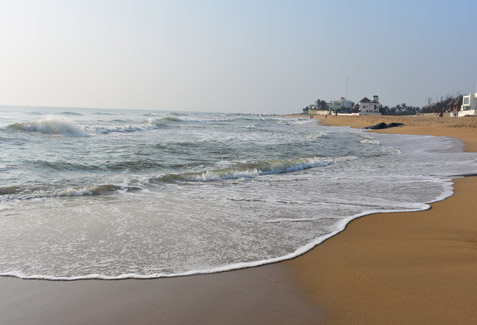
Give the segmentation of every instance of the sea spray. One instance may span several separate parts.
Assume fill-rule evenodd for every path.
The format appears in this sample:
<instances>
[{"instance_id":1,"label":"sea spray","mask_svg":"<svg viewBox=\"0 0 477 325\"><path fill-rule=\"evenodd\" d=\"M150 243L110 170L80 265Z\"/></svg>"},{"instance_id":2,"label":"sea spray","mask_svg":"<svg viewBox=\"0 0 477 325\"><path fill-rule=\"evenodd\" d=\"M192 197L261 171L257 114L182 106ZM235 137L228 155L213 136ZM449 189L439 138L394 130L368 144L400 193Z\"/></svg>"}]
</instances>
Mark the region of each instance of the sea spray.
<instances>
[{"instance_id":1,"label":"sea spray","mask_svg":"<svg viewBox=\"0 0 477 325\"><path fill-rule=\"evenodd\" d=\"M45 134L50 134L81 137L88 135L84 132L84 127L73 121L56 115L50 115L45 118L35 121L20 123L15 123L10 125L9 127L16 130L34 132L39 132Z\"/></svg>"}]
</instances>

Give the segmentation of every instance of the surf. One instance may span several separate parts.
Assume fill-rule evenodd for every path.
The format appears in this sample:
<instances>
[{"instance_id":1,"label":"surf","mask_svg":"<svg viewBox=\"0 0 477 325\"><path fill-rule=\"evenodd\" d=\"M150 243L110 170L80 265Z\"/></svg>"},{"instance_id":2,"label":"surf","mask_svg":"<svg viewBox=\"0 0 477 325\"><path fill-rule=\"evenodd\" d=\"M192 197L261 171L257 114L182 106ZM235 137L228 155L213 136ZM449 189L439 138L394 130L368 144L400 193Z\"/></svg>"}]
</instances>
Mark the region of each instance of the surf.
<instances>
[{"instance_id":1,"label":"surf","mask_svg":"<svg viewBox=\"0 0 477 325\"><path fill-rule=\"evenodd\" d=\"M75 137L87 137L88 135L85 131L84 126L66 118L54 115L50 115L45 118L35 121L16 123L9 125L8 128L14 129L19 131L34 132L51 135L61 135Z\"/></svg>"}]
</instances>

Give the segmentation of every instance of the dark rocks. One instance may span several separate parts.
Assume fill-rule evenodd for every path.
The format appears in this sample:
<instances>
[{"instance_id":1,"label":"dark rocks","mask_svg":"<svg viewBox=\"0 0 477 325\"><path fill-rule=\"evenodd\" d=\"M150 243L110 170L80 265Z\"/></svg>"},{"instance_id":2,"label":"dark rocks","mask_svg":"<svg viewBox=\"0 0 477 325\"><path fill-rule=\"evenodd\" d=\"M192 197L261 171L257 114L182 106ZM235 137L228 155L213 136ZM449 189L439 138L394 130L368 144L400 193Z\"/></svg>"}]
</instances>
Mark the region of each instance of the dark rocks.
<instances>
[{"instance_id":1,"label":"dark rocks","mask_svg":"<svg viewBox=\"0 0 477 325\"><path fill-rule=\"evenodd\" d=\"M372 126L369 126L362 128L364 129L370 129L374 130L383 129L389 128L396 127L404 125L403 123L396 123L394 122L387 124L383 122L380 123Z\"/></svg>"}]
</instances>

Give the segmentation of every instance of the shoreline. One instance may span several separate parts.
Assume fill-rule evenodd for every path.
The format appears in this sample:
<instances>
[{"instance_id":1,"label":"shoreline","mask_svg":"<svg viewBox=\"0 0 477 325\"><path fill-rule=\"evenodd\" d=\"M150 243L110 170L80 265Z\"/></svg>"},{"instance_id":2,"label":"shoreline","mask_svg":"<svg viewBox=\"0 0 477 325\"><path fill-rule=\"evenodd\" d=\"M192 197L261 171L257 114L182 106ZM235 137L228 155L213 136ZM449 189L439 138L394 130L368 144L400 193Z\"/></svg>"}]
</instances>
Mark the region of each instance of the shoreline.
<instances>
[{"instance_id":1,"label":"shoreline","mask_svg":"<svg viewBox=\"0 0 477 325\"><path fill-rule=\"evenodd\" d=\"M150 279L53 281L20 279L11 277L0 277L0 323L31 324L111 324L152 324L156 323L190 324L296 323L303 324L330 323L430 323L471 323L477 321L477 314L474 307L477 303L477 219L471 214L475 206L473 199L477 193L477 177L467 177L454 180L454 195L431 205L431 209L423 211L370 214L351 221L342 232L328 239L306 253L291 260L251 268L218 273L171 278ZM419 134L453 136L463 140L467 151L477 151L477 128L455 123L476 123L473 119L456 120L446 126L447 120L406 117L405 127L373 131L381 133ZM325 125L360 127L376 124L373 119L386 122L399 122L396 117L331 117L319 121Z\"/></svg>"},{"instance_id":2,"label":"shoreline","mask_svg":"<svg viewBox=\"0 0 477 325\"><path fill-rule=\"evenodd\" d=\"M477 219L475 215L477 188L477 177L454 178L454 194L444 200L430 204L431 210L412 212L401 212L372 214L352 220L344 231L326 241L298 259L285 262L295 273L295 280L315 303L323 308L326 322L337 323L475 323L477 319L475 307L477 303L477 236ZM465 151L477 151L476 119L446 121L442 118L379 116L353 117L332 116L320 119L320 123L330 126L347 126L358 128L384 122L403 122L405 126L369 132L450 136L458 138L465 143Z\"/></svg>"}]
</instances>

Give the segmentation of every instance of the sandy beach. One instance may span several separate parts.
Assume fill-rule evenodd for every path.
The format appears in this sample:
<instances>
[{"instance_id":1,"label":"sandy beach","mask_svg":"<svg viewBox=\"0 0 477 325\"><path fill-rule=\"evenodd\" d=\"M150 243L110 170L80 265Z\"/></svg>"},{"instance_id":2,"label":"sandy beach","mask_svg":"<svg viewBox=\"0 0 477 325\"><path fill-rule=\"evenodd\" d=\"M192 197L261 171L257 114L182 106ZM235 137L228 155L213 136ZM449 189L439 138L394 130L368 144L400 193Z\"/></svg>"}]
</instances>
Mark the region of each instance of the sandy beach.
<instances>
[{"instance_id":1,"label":"sandy beach","mask_svg":"<svg viewBox=\"0 0 477 325\"><path fill-rule=\"evenodd\" d=\"M435 203L429 211L370 215L351 222L345 231L323 243L304 255L286 262L250 269L214 274L167 279L104 281L93 280L68 282L27 280L0 277L0 324L245 324L258 324L409 323L446 323L468 324L477 322L477 220L475 197L477 193L477 177L468 177L455 180L455 195L443 201ZM461 138L467 151L477 151L477 120L472 118L404 117L330 117L322 120L322 124L361 127L383 122L402 122L405 126L376 132L440 135Z\"/></svg>"},{"instance_id":2,"label":"sandy beach","mask_svg":"<svg viewBox=\"0 0 477 325\"><path fill-rule=\"evenodd\" d=\"M441 118L436 115L430 114L431 115L405 116L375 116L371 115L365 116L329 116L327 119L322 116L316 116L315 118L319 119L321 124L331 126L349 126L353 128L360 128L375 125L381 122L389 123L394 122L403 124L405 126L373 131L379 133L424 135L445 136L458 138L464 142L466 151L477 152L477 117L466 117L462 118L446 117Z\"/></svg>"},{"instance_id":3,"label":"sandy beach","mask_svg":"<svg viewBox=\"0 0 477 325\"><path fill-rule=\"evenodd\" d=\"M477 218L475 198L477 194L477 177L468 177L455 180L455 194L446 200L432 204L430 210L421 212L378 214L357 219L350 223L345 231L327 241L302 257L285 263L295 270L301 285L325 312L326 323L414 323L469 324L477 321L477 244ZM348 126L359 128L383 122L401 122L405 126L376 131L384 133L418 134L451 136L459 138L464 142L466 151L477 151L477 120L473 118L440 118L431 116L405 117L385 116L349 117L331 116L320 121L325 125Z\"/></svg>"}]
</instances>

